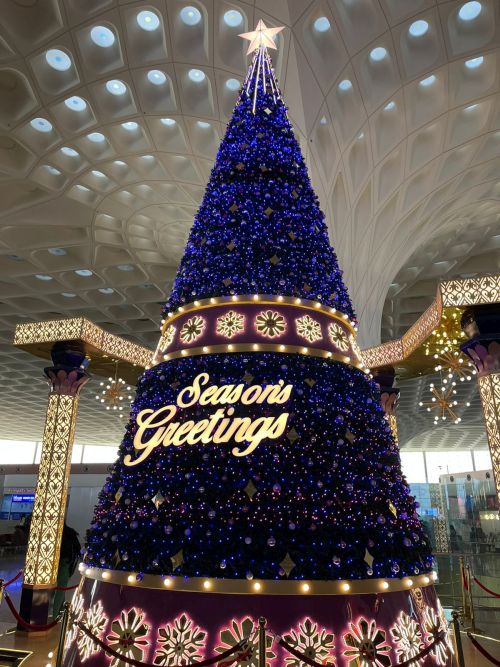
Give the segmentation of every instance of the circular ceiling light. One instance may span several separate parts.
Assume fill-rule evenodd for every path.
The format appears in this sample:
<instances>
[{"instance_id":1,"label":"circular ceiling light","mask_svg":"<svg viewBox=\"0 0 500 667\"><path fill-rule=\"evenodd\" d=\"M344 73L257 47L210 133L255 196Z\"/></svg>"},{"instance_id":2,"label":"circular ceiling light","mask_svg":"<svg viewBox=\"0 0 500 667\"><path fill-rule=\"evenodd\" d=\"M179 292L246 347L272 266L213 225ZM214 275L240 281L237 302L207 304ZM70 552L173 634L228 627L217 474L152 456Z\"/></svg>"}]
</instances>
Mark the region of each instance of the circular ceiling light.
<instances>
[{"instance_id":1,"label":"circular ceiling light","mask_svg":"<svg viewBox=\"0 0 500 667\"><path fill-rule=\"evenodd\" d=\"M152 31L156 30L160 26L160 22L159 18L157 14L151 11L147 10L143 10L138 13L136 19L138 24L140 28L146 31Z\"/></svg>"},{"instance_id":2,"label":"circular ceiling light","mask_svg":"<svg viewBox=\"0 0 500 667\"><path fill-rule=\"evenodd\" d=\"M88 140L94 143L99 143L105 141L105 137L102 133L98 132L93 132L89 134L88 133L87 138Z\"/></svg>"},{"instance_id":3,"label":"circular ceiling light","mask_svg":"<svg viewBox=\"0 0 500 667\"><path fill-rule=\"evenodd\" d=\"M60 170L59 170L54 167L50 165L45 165L46 170L53 175L57 176L61 174Z\"/></svg>"},{"instance_id":4,"label":"circular ceiling light","mask_svg":"<svg viewBox=\"0 0 500 667\"><path fill-rule=\"evenodd\" d=\"M370 56L371 60L375 62L379 62L385 58L386 58L387 54L387 50L383 47L376 47L370 52Z\"/></svg>"},{"instance_id":5,"label":"circular ceiling light","mask_svg":"<svg viewBox=\"0 0 500 667\"><path fill-rule=\"evenodd\" d=\"M424 20L417 20L410 25L409 30L410 35L414 37L418 37L422 36L428 32L429 26L428 22Z\"/></svg>"},{"instance_id":6,"label":"circular ceiling light","mask_svg":"<svg viewBox=\"0 0 500 667\"><path fill-rule=\"evenodd\" d=\"M321 16L314 21L314 29L318 32L322 33L327 31L329 30L331 26L330 22L327 17L323 16Z\"/></svg>"},{"instance_id":7,"label":"circular ceiling light","mask_svg":"<svg viewBox=\"0 0 500 667\"><path fill-rule=\"evenodd\" d=\"M83 185L79 184L77 184L76 187L78 189L81 191L86 192L90 192L90 189L87 187Z\"/></svg>"},{"instance_id":8,"label":"circular ceiling light","mask_svg":"<svg viewBox=\"0 0 500 667\"><path fill-rule=\"evenodd\" d=\"M74 96L67 98L64 102L65 106L70 109L76 111L82 111L86 109L87 105L86 101L82 98L78 96Z\"/></svg>"},{"instance_id":9,"label":"circular ceiling light","mask_svg":"<svg viewBox=\"0 0 500 667\"><path fill-rule=\"evenodd\" d=\"M147 77L150 82L155 85L163 85L166 81L166 76L162 71L158 70L151 70L147 73Z\"/></svg>"},{"instance_id":10,"label":"circular ceiling light","mask_svg":"<svg viewBox=\"0 0 500 667\"><path fill-rule=\"evenodd\" d=\"M170 127L174 126L176 123L176 121L174 119L170 118L161 118L160 121L163 125Z\"/></svg>"},{"instance_id":11,"label":"circular ceiling light","mask_svg":"<svg viewBox=\"0 0 500 667\"><path fill-rule=\"evenodd\" d=\"M98 170L92 170L91 173L94 176L98 178L107 178L105 174L102 172Z\"/></svg>"},{"instance_id":12,"label":"circular ceiling light","mask_svg":"<svg viewBox=\"0 0 500 667\"><path fill-rule=\"evenodd\" d=\"M469 21L475 19L480 13L482 9L481 3L476 0L474 0L465 3L460 9L458 13L459 18L463 21Z\"/></svg>"},{"instance_id":13,"label":"circular ceiling light","mask_svg":"<svg viewBox=\"0 0 500 667\"><path fill-rule=\"evenodd\" d=\"M54 256L63 256L67 254L66 250L62 248L58 247L48 248L49 255L50 254Z\"/></svg>"},{"instance_id":14,"label":"circular ceiling light","mask_svg":"<svg viewBox=\"0 0 500 667\"><path fill-rule=\"evenodd\" d=\"M46 61L50 67L58 71L66 71L71 68L72 63L71 58L63 51L59 49L48 49L45 55Z\"/></svg>"},{"instance_id":15,"label":"circular ceiling light","mask_svg":"<svg viewBox=\"0 0 500 667\"><path fill-rule=\"evenodd\" d=\"M91 29L90 34L91 40L98 46L104 48L110 47L114 44L115 40L115 36L113 32L108 28L104 26L95 26Z\"/></svg>"},{"instance_id":16,"label":"circular ceiling light","mask_svg":"<svg viewBox=\"0 0 500 667\"><path fill-rule=\"evenodd\" d=\"M154 157L155 156L147 154L149 155L144 155L143 154L142 159L149 161L154 160Z\"/></svg>"},{"instance_id":17,"label":"circular ceiling light","mask_svg":"<svg viewBox=\"0 0 500 667\"><path fill-rule=\"evenodd\" d=\"M191 81L198 83L204 81L205 77L206 76L204 72L198 69L191 69L188 71L188 75Z\"/></svg>"},{"instance_id":18,"label":"circular ceiling light","mask_svg":"<svg viewBox=\"0 0 500 667\"><path fill-rule=\"evenodd\" d=\"M326 125L328 124L328 120L327 120L326 116L322 116L319 122L320 122L321 125Z\"/></svg>"},{"instance_id":19,"label":"circular ceiling light","mask_svg":"<svg viewBox=\"0 0 500 667\"><path fill-rule=\"evenodd\" d=\"M74 293L67 292L63 292L62 295L63 296L67 298L72 298L76 297L76 294Z\"/></svg>"},{"instance_id":20,"label":"circular ceiling light","mask_svg":"<svg viewBox=\"0 0 500 667\"><path fill-rule=\"evenodd\" d=\"M60 149L63 154L70 157L78 157L79 153L74 149L70 147L65 146Z\"/></svg>"},{"instance_id":21,"label":"circular ceiling light","mask_svg":"<svg viewBox=\"0 0 500 667\"><path fill-rule=\"evenodd\" d=\"M93 275L93 271L88 269L81 269L79 270L75 270L75 274L76 274L82 277L89 277Z\"/></svg>"},{"instance_id":22,"label":"circular ceiling light","mask_svg":"<svg viewBox=\"0 0 500 667\"><path fill-rule=\"evenodd\" d=\"M30 125L36 130L40 132L47 133L52 131L53 127L51 123L46 119L39 117L30 121Z\"/></svg>"},{"instance_id":23,"label":"circular ceiling light","mask_svg":"<svg viewBox=\"0 0 500 667\"><path fill-rule=\"evenodd\" d=\"M122 264L117 266L117 268L121 271L126 272L130 272L134 270L134 268L132 265L128 264Z\"/></svg>"},{"instance_id":24,"label":"circular ceiling light","mask_svg":"<svg viewBox=\"0 0 500 667\"><path fill-rule=\"evenodd\" d=\"M338 88L343 91L347 91L351 89L352 89L352 84L350 80L346 79L344 79L339 83Z\"/></svg>"},{"instance_id":25,"label":"circular ceiling light","mask_svg":"<svg viewBox=\"0 0 500 667\"><path fill-rule=\"evenodd\" d=\"M241 25L243 21L243 16L239 11L235 10L229 10L224 13L223 18L224 22L230 27L237 27Z\"/></svg>"},{"instance_id":26,"label":"circular ceiling light","mask_svg":"<svg viewBox=\"0 0 500 667\"><path fill-rule=\"evenodd\" d=\"M117 166L121 167L126 166L126 163L123 161L120 160L116 160L112 163L115 164Z\"/></svg>"},{"instance_id":27,"label":"circular ceiling light","mask_svg":"<svg viewBox=\"0 0 500 667\"><path fill-rule=\"evenodd\" d=\"M471 69L475 69L482 65L482 64L484 60L483 56L478 56L478 57L467 60L465 63L466 68Z\"/></svg>"},{"instance_id":28,"label":"circular ceiling light","mask_svg":"<svg viewBox=\"0 0 500 667\"><path fill-rule=\"evenodd\" d=\"M430 75L430 76L424 79L419 82L419 85L423 87L428 87L435 83L436 79L436 75Z\"/></svg>"},{"instance_id":29,"label":"circular ceiling light","mask_svg":"<svg viewBox=\"0 0 500 667\"><path fill-rule=\"evenodd\" d=\"M396 105L394 101L390 101L384 108L385 111L390 111L394 109L395 109Z\"/></svg>"},{"instance_id":30,"label":"circular ceiling light","mask_svg":"<svg viewBox=\"0 0 500 667\"><path fill-rule=\"evenodd\" d=\"M35 277L36 278L39 280L44 281L51 281L53 278L51 276L44 274L36 274Z\"/></svg>"},{"instance_id":31,"label":"circular ceiling light","mask_svg":"<svg viewBox=\"0 0 500 667\"><path fill-rule=\"evenodd\" d=\"M111 80L105 83L108 92L116 96L120 96L126 93L127 87L122 81L118 80Z\"/></svg>"},{"instance_id":32,"label":"circular ceiling light","mask_svg":"<svg viewBox=\"0 0 500 667\"><path fill-rule=\"evenodd\" d=\"M103 294L109 294L114 293L114 289L109 287L104 287L106 288L99 288L98 291Z\"/></svg>"},{"instance_id":33,"label":"circular ceiling light","mask_svg":"<svg viewBox=\"0 0 500 667\"><path fill-rule=\"evenodd\" d=\"M186 25L191 26L197 25L201 20L202 17L200 11L196 7L190 6L186 6L180 11L180 15L181 19Z\"/></svg>"},{"instance_id":34,"label":"circular ceiling light","mask_svg":"<svg viewBox=\"0 0 500 667\"><path fill-rule=\"evenodd\" d=\"M206 129L210 128L210 123L203 121L197 121L197 126L202 129Z\"/></svg>"},{"instance_id":35,"label":"circular ceiling light","mask_svg":"<svg viewBox=\"0 0 500 667\"><path fill-rule=\"evenodd\" d=\"M133 131L137 129L138 127L138 123L133 121L128 121L121 124L121 127L128 131Z\"/></svg>"},{"instance_id":36,"label":"circular ceiling light","mask_svg":"<svg viewBox=\"0 0 500 667\"><path fill-rule=\"evenodd\" d=\"M238 90L240 86L240 82L236 79L235 78L231 78L227 80L225 84L228 89L232 91L234 91Z\"/></svg>"}]
</instances>

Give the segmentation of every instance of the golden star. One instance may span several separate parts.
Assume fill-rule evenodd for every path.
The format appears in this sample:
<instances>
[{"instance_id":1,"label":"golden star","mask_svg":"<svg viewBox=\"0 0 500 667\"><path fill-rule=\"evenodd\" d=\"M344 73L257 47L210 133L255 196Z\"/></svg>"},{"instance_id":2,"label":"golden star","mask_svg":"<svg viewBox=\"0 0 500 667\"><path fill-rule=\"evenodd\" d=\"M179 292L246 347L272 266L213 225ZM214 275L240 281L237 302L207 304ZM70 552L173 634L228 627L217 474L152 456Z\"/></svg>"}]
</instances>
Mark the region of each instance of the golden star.
<instances>
[{"instance_id":1,"label":"golden star","mask_svg":"<svg viewBox=\"0 0 500 667\"><path fill-rule=\"evenodd\" d=\"M275 43L272 37L282 31L285 27L268 28L262 20L259 20L255 30L251 32L241 34L238 36L250 41L250 43L247 51L247 55L257 50L262 46L275 49L277 48Z\"/></svg>"}]
</instances>

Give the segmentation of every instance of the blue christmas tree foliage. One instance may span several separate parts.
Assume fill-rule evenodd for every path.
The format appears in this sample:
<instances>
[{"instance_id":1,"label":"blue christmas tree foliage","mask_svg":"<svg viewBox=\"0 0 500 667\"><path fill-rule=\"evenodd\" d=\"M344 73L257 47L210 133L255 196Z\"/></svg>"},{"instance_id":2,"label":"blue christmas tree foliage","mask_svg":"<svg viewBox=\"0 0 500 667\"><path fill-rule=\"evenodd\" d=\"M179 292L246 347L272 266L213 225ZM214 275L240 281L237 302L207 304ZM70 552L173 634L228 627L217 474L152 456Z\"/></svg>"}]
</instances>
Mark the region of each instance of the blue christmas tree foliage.
<instances>
[{"instance_id":1,"label":"blue christmas tree foliage","mask_svg":"<svg viewBox=\"0 0 500 667\"><path fill-rule=\"evenodd\" d=\"M158 364L143 374L116 462L101 493L87 542L85 561L89 565L145 573L242 578L340 579L407 576L432 570L429 542L416 512L417 505L402 474L398 449L377 397L377 387L367 375L347 364L315 357L275 352L236 352L175 359ZM256 74L257 51L219 151L204 198L197 214L165 313L198 299L224 295L264 294L293 296L317 300L354 318L352 308L307 170L264 50L265 70ZM250 456L237 458L231 454L231 443L158 448L138 466L126 467L124 457L135 457L132 440L137 429L136 416L141 410L175 404L179 391L204 372L217 384L275 384L279 378L294 387L287 430L278 440L262 442ZM208 417L215 409L196 404L181 417L197 421ZM272 405L247 405L247 414L254 419L270 413Z\"/></svg>"}]
</instances>

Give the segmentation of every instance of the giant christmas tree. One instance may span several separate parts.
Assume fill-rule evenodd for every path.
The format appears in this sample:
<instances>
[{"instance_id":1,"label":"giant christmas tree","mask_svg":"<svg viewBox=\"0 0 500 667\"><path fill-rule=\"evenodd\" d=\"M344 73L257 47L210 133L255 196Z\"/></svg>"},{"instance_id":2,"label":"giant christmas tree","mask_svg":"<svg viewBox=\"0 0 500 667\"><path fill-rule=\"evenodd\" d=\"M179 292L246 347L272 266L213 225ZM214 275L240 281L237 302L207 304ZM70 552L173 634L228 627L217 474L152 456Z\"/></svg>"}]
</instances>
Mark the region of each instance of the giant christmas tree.
<instances>
[{"instance_id":1,"label":"giant christmas tree","mask_svg":"<svg viewBox=\"0 0 500 667\"><path fill-rule=\"evenodd\" d=\"M275 79L267 49L275 32L261 24L250 36L254 56L220 149L164 314L156 364L142 375L119 454L100 496L86 546L83 580L73 603L73 615L119 654L161 665L190 664L227 649L247 633L260 613L267 616L269 628L288 637L288 643L317 661L336 660L335 664L392 665L418 654L443 628L431 581L432 559L428 540L416 512L417 505L402 474L398 450L378 400L377 387L364 367L355 340L354 314L319 205ZM108 658L74 626L67 663L109 664ZM438 642L418 664L447 664L446 643ZM258 665L258 645L250 638L245 655L223 664ZM266 651L267 664L282 664L270 634Z\"/></svg>"}]
</instances>

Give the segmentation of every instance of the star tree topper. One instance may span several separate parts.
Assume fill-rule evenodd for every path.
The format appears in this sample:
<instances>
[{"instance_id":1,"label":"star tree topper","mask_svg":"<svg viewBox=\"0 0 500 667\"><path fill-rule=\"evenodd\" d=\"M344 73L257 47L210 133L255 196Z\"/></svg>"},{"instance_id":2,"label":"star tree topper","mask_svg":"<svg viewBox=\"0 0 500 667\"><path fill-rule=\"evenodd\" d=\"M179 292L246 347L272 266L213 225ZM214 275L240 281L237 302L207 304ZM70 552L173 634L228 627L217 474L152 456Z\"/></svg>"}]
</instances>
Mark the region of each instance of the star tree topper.
<instances>
[{"instance_id":1,"label":"star tree topper","mask_svg":"<svg viewBox=\"0 0 500 667\"><path fill-rule=\"evenodd\" d=\"M254 31L240 34L239 36L249 41L250 43L247 51L247 55L259 49L263 46L268 48L277 49L276 45L272 37L282 31L285 27L268 28L262 19L260 19Z\"/></svg>"}]
</instances>

